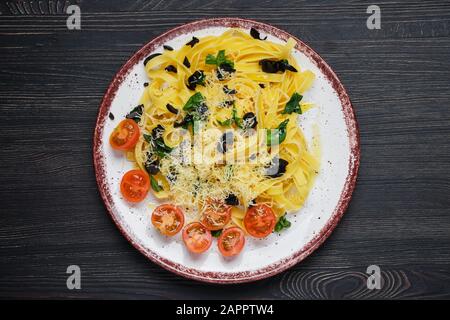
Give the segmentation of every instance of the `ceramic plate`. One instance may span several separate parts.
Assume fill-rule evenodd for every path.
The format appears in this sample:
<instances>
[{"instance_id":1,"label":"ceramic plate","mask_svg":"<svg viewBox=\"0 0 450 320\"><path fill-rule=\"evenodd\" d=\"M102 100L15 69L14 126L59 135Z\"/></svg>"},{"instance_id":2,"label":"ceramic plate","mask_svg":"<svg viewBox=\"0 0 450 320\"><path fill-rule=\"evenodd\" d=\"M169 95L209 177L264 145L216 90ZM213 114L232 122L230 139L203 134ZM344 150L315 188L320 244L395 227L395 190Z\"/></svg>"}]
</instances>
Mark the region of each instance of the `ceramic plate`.
<instances>
[{"instance_id":1,"label":"ceramic plate","mask_svg":"<svg viewBox=\"0 0 450 320\"><path fill-rule=\"evenodd\" d=\"M261 22L232 18L220 18L198 21L177 27L152 40L136 53L119 71L111 83L101 103L94 135L93 153L97 183L108 212L119 229L135 248L154 262L169 270L186 277L207 282L226 283L247 282L272 276L298 263L316 249L331 234L347 207L355 185L360 156L358 127L350 100L343 86L329 65L314 51L304 43L286 32ZM178 49L195 36L218 35L230 27L237 27L248 30L253 26L274 42L283 43L290 37L296 39L297 43L293 54L302 68L312 70L316 76L315 84L305 95L305 100L314 102L318 107L299 117L299 122L306 135L310 140L313 123L318 125L322 152L320 173L304 207L289 217L293 226L279 234L273 234L261 240L247 238L246 249L235 259L224 259L215 248L202 255L192 255L186 249L179 234L170 239L161 235L152 227L150 219L151 213L148 203L153 200L150 195L141 204L131 205L122 198L119 190L120 178L133 166L122 155L112 150L108 141L111 131L137 103L144 89L143 83L148 81L143 65L144 58L155 52L162 52L162 45L166 44ZM114 121L109 118L110 112L115 116Z\"/></svg>"}]
</instances>

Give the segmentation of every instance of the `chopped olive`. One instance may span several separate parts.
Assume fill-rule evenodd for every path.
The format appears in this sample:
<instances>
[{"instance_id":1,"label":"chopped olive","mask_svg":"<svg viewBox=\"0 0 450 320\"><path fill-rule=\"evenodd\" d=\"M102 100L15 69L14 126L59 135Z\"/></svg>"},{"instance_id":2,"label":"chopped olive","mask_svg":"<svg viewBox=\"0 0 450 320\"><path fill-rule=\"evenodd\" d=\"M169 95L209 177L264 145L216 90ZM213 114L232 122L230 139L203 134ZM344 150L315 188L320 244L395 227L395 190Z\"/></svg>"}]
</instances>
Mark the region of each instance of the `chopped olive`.
<instances>
[{"instance_id":1,"label":"chopped olive","mask_svg":"<svg viewBox=\"0 0 450 320\"><path fill-rule=\"evenodd\" d=\"M234 103L234 100L226 100L220 103L220 107L228 107L234 105L235 101Z\"/></svg>"},{"instance_id":2,"label":"chopped olive","mask_svg":"<svg viewBox=\"0 0 450 320\"><path fill-rule=\"evenodd\" d=\"M166 107L168 111L174 114L178 114L179 111L175 107L168 103L167 105L166 103Z\"/></svg>"},{"instance_id":3,"label":"chopped olive","mask_svg":"<svg viewBox=\"0 0 450 320\"><path fill-rule=\"evenodd\" d=\"M261 40L265 40L267 39L267 35L265 38L261 38L260 35L259 31L252 27L250 30L250 34L254 39Z\"/></svg>"},{"instance_id":4,"label":"chopped olive","mask_svg":"<svg viewBox=\"0 0 450 320\"><path fill-rule=\"evenodd\" d=\"M244 128L253 128L253 129L257 126L257 122L256 115L252 112L248 112L243 116L243 120L244 124L243 123Z\"/></svg>"},{"instance_id":5,"label":"chopped olive","mask_svg":"<svg viewBox=\"0 0 450 320\"><path fill-rule=\"evenodd\" d=\"M271 162L269 166L266 169L266 176L273 178L281 177L286 171L286 168L289 162L281 158L275 157Z\"/></svg>"},{"instance_id":6,"label":"chopped olive","mask_svg":"<svg viewBox=\"0 0 450 320\"><path fill-rule=\"evenodd\" d=\"M183 61L183 65L187 67L188 68L190 68L191 65L187 57L185 56L184 60Z\"/></svg>"},{"instance_id":7,"label":"chopped olive","mask_svg":"<svg viewBox=\"0 0 450 320\"><path fill-rule=\"evenodd\" d=\"M280 60L275 60L263 59L259 61L259 62L264 72L269 73L285 72L287 70L294 72L298 72L297 71L293 66L292 67L286 59Z\"/></svg>"},{"instance_id":8,"label":"chopped olive","mask_svg":"<svg viewBox=\"0 0 450 320\"><path fill-rule=\"evenodd\" d=\"M236 195L235 195L231 193L225 198L225 203L228 205L235 206L239 205L239 200Z\"/></svg>"},{"instance_id":9,"label":"chopped olive","mask_svg":"<svg viewBox=\"0 0 450 320\"><path fill-rule=\"evenodd\" d=\"M188 82L187 87L191 90L195 90L196 86L199 85L204 85L205 81L205 76L202 70L197 70L188 78Z\"/></svg>"},{"instance_id":10,"label":"chopped olive","mask_svg":"<svg viewBox=\"0 0 450 320\"><path fill-rule=\"evenodd\" d=\"M219 80L223 80L224 78L225 73L232 73L236 71L230 63L226 63L226 62L220 64L217 70L217 77Z\"/></svg>"},{"instance_id":11,"label":"chopped olive","mask_svg":"<svg viewBox=\"0 0 450 320\"><path fill-rule=\"evenodd\" d=\"M163 133L164 133L165 129L162 125L158 124L154 129L153 127L151 134L153 139L157 139L161 137L162 137Z\"/></svg>"},{"instance_id":12,"label":"chopped olive","mask_svg":"<svg viewBox=\"0 0 450 320\"><path fill-rule=\"evenodd\" d=\"M264 90L265 86L265 85L261 83L259 83L260 88L263 88Z\"/></svg>"},{"instance_id":13,"label":"chopped olive","mask_svg":"<svg viewBox=\"0 0 450 320\"><path fill-rule=\"evenodd\" d=\"M159 168L159 160L155 157L151 157L151 155L148 155L148 159L145 163L144 166L146 170L149 174L153 175L158 173L160 169Z\"/></svg>"},{"instance_id":14,"label":"chopped olive","mask_svg":"<svg viewBox=\"0 0 450 320\"><path fill-rule=\"evenodd\" d=\"M219 143L218 144L218 151L222 153L226 153L230 146L231 147L233 144L233 132L231 131L226 131L222 136Z\"/></svg>"},{"instance_id":15,"label":"chopped olive","mask_svg":"<svg viewBox=\"0 0 450 320\"><path fill-rule=\"evenodd\" d=\"M224 93L227 94L233 95L237 93L236 89L229 89L227 85L224 85L223 90Z\"/></svg>"},{"instance_id":16,"label":"chopped olive","mask_svg":"<svg viewBox=\"0 0 450 320\"><path fill-rule=\"evenodd\" d=\"M191 114L187 114L181 122L175 122L174 125L175 128L180 127L185 128L183 129L188 129L188 127L191 123L193 126L193 116Z\"/></svg>"},{"instance_id":17,"label":"chopped olive","mask_svg":"<svg viewBox=\"0 0 450 320\"><path fill-rule=\"evenodd\" d=\"M248 205L249 209L250 208L256 205L256 199L254 199L250 201Z\"/></svg>"},{"instance_id":18,"label":"chopped olive","mask_svg":"<svg viewBox=\"0 0 450 320\"><path fill-rule=\"evenodd\" d=\"M152 59L162 54L160 53L156 53L152 54L145 58L143 64L144 62L144 66Z\"/></svg>"},{"instance_id":19,"label":"chopped olive","mask_svg":"<svg viewBox=\"0 0 450 320\"><path fill-rule=\"evenodd\" d=\"M169 72L177 73L177 69L176 67L172 65L169 65L164 69Z\"/></svg>"},{"instance_id":20,"label":"chopped olive","mask_svg":"<svg viewBox=\"0 0 450 320\"><path fill-rule=\"evenodd\" d=\"M193 35L192 40L185 44L188 46L191 46L191 48L195 46L195 44L199 43L200 40L194 36Z\"/></svg>"},{"instance_id":21,"label":"chopped olive","mask_svg":"<svg viewBox=\"0 0 450 320\"><path fill-rule=\"evenodd\" d=\"M110 111L109 114L109 119L114 120L114 116Z\"/></svg>"},{"instance_id":22,"label":"chopped olive","mask_svg":"<svg viewBox=\"0 0 450 320\"><path fill-rule=\"evenodd\" d=\"M141 104L131 110L126 116L127 119L131 119L135 121L135 122L139 122L143 113L143 110L144 106L145 105Z\"/></svg>"},{"instance_id":23,"label":"chopped olive","mask_svg":"<svg viewBox=\"0 0 450 320\"><path fill-rule=\"evenodd\" d=\"M172 51L174 50L171 46L165 45L163 45L163 47L165 50Z\"/></svg>"}]
</instances>

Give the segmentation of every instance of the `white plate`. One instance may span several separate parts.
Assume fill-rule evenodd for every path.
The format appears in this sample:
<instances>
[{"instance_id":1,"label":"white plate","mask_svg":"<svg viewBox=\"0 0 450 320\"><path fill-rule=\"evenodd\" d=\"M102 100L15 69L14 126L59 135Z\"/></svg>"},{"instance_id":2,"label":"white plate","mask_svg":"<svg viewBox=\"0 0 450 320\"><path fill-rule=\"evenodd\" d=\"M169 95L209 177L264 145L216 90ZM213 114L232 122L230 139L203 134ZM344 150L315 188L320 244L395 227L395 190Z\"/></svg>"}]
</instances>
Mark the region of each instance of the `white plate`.
<instances>
[{"instance_id":1,"label":"white plate","mask_svg":"<svg viewBox=\"0 0 450 320\"><path fill-rule=\"evenodd\" d=\"M112 130L137 103L144 90L143 82L149 82L143 66L143 59L153 52L163 52L162 45L166 44L178 49L195 36L218 35L230 27L239 27L249 30L251 26L268 35L268 40L280 43L285 42L291 35L274 27L254 21L232 18L223 18L198 21L176 28L151 41L133 56L121 69L112 82L102 102L99 113L94 138L94 158L97 180L102 197L111 216L124 235L136 248L153 261L170 270L183 276L208 282L229 283L252 281L276 274L298 262L308 255L326 239L333 229L346 209L356 182L356 176L359 164L359 132L350 101L345 90L335 74L319 55L299 40L293 54L301 68L311 70L317 76L313 86L305 95L305 101L314 102L318 107L299 117L299 122L307 138L311 139L311 130L314 123L318 125L322 152L320 172L313 188L303 208L289 217L293 226L279 234L273 234L262 240L247 238L246 246L242 254L232 259L224 259L216 248L215 240L211 249L203 255L194 255L189 253L182 242L180 233L172 238L165 237L152 227L150 219L151 211L148 206L150 201L157 202L151 195L141 203L133 205L123 200L119 190L120 180L124 173L132 168L132 164L125 159L123 154L112 150L109 144L109 136ZM111 111L115 118L111 120L108 116Z\"/></svg>"}]
</instances>

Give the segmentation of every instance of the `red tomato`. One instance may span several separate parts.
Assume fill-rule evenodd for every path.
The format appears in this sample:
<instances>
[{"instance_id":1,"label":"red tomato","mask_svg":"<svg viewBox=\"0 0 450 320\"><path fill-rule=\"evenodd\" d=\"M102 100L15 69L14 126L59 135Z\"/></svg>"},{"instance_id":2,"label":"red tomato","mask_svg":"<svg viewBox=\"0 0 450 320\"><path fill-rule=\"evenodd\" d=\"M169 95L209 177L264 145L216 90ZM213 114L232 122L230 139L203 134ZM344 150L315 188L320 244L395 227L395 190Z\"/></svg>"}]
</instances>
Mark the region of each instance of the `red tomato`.
<instances>
[{"instance_id":1,"label":"red tomato","mask_svg":"<svg viewBox=\"0 0 450 320\"><path fill-rule=\"evenodd\" d=\"M124 151L132 149L136 144L139 138L140 133L139 128L135 121L130 119L126 119L121 121L117 127L113 131L110 136L110 143L113 149L120 150Z\"/></svg>"},{"instance_id":2,"label":"red tomato","mask_svg":"<svg viewBox=\"0 0 450 320\"><path fill-rule=\"evenodd\" d=\"M198 222L194 222L187 225L183 230L183 240L188 250L194 253L202 253L209 249L211 245L212 241L212 236L210 231L204 226Z\"/></svg>"},{"instance_id":3,"label":"red tomato","mask_svg":"<svg viewBox=\"0 0 450 320\"><path fill-rule=\"evenodd\" d=\"M211 231L220 230L224 228L226 224L230 221L231 217L231 211L232 207L228 205L227 206L223 200L217 200L211 199L206 202L206 204L202 214L201 221L203 225Z\"/></svg>"},{"instance_id":4,"label":"red tomato","mask_svg":"<svg viewBox=\"0 0 450 320\"><path fill-rule=\"evenodd\" d=\"M120 186L121 193L127 201L134 202L139 202L143 200L146 196L149 190L150 186L150 180L148 174L142 170L129 170L123 177Z\"/></svg>"},{"instance_id":5,"label":"red tomato","mask_svg":"<svg viewBox=\"0 0 450 320\"><path fill-rule=\"evenodd\" d=\"M276 216L271 208L264 204L259 204L249 208L244 218L244 225L248 233L252 236L258 238L263 238L269 235L273 230L276 224Z\"/></svg>"},{"instance_id":6,"label":"red tomato","mask_svg":"<svg viewBox=\"0 0 450 320\"><path fill-rule=\"evenodd\" d=\"M243 230L237 227L231 227L224 230L223 231L218 240L218 246L219 250L223 256L228 257L234 256L239 254L242 250L244 246L245 242L245 238Z\"/></svg>"},{"instance_id":7,"label":"red tomato","mask_svg":"<svg viewBox=\"0 0 450 320\"><path fill-rule=\"evenodd\" d=\"M163 234L167 236L173 236L179 232L182 228L184 224L184 215L181 209L176 206L169 204L164 204L155 208L152 214L152 224Z\"/></svg>"}]
</instances>

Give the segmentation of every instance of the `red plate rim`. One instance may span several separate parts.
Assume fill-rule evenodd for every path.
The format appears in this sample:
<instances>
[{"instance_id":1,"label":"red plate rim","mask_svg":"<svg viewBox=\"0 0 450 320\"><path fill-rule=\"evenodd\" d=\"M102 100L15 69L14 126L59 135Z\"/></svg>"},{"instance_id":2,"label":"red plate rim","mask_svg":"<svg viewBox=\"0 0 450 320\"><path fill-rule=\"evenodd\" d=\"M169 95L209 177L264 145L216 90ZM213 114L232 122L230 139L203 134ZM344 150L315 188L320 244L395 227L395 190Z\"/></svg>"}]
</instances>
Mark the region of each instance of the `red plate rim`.
<instances>
[{"instance_id":1,"label":"red plate rim","mask_svg":"<svg viewBox=\"0 0 450 320\"><path fill-rule=\"evenodd\" d=\"M109 214L123 235L135 248L152 261L170 271L187 278L212 283L239 283L255 281L273 276L289 268L303 260L321 245L327 239L342 217L348 206L353 191L355 187L360 160L360 145L359 130L352 104L348 95L340 80L328 64L312 49L302 41L282 30L264 23L246 19L226 17L200 20L176 27L153 39L138 51L123 65L110 84L102 100L97 117L93 140L93 157L96 179L100 193ZM350 152L348 175L338 203L332 215L316 236L301 249L295 252L288 257L265 267L255 270L243 272L215 272L201 271L175 263L158 255L150 249L144 247L133 239L130 231L126 229L118 220L113 212L114 203L107 185L104 158L101 152L101 138L105 122L108 117L110 107L119 87L134 65L166 42L181 35L209 27L235 27L247 29L254 27L266 34L270 34L286 42L291 37L297 42L295 48L311 59L326 77L329 82L337 93L342 106L349 138Z\"/></svg>"}]
</instances>

